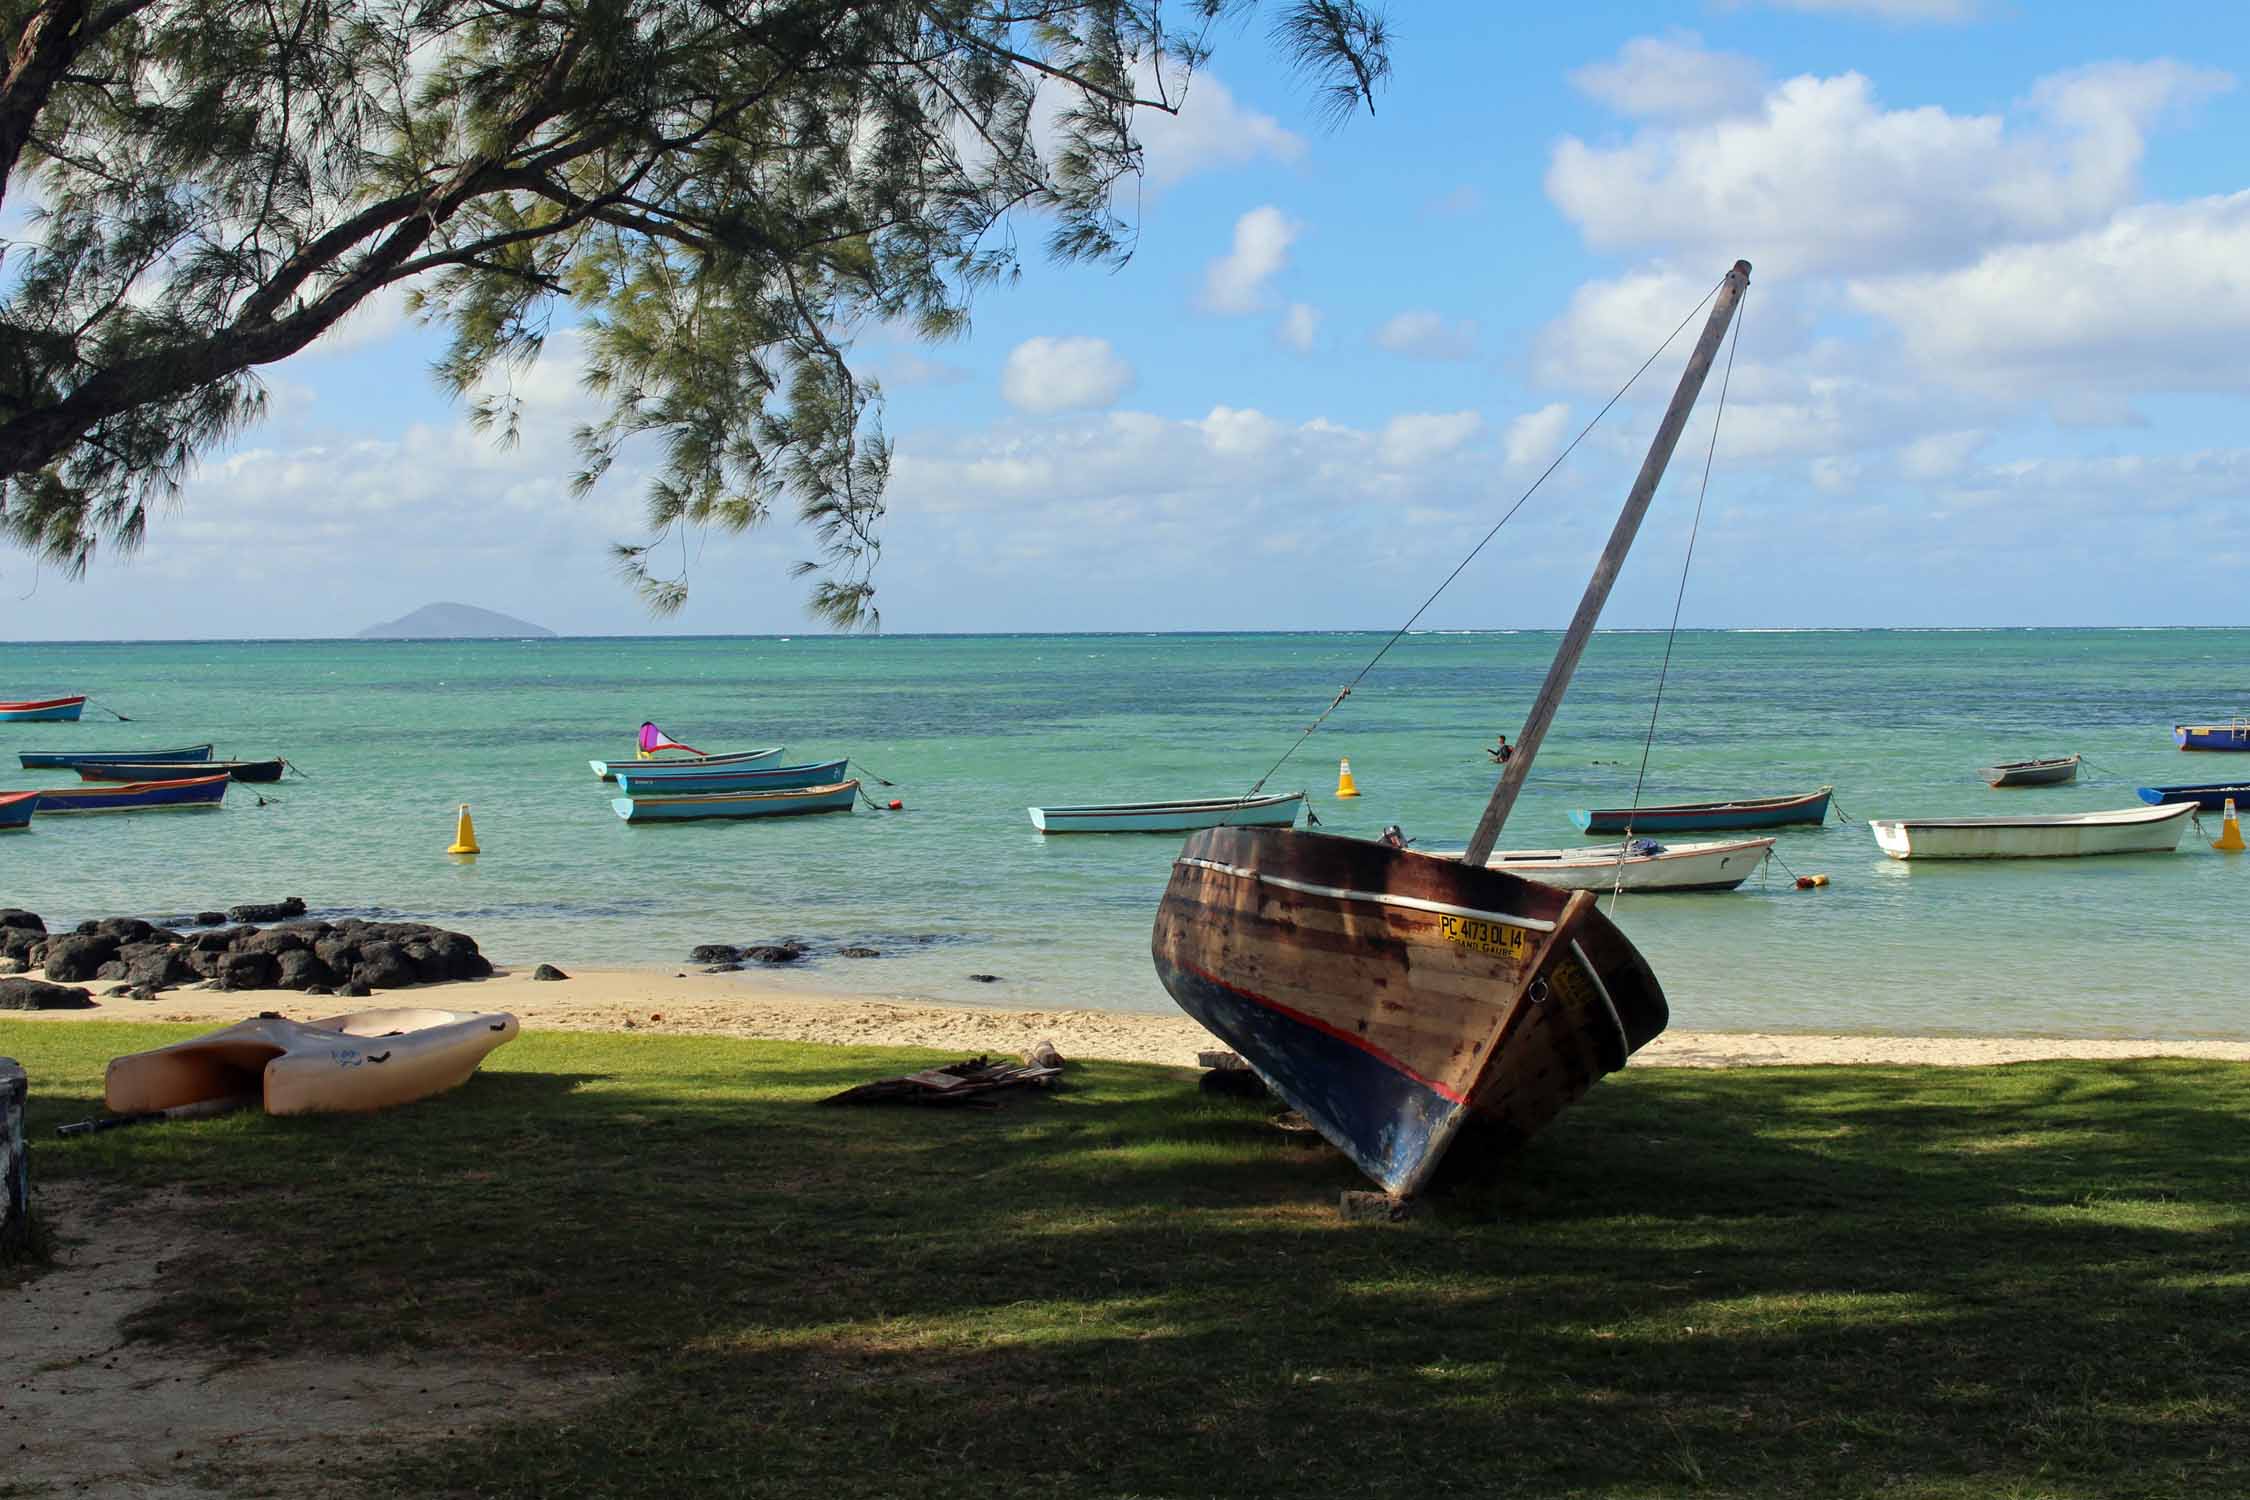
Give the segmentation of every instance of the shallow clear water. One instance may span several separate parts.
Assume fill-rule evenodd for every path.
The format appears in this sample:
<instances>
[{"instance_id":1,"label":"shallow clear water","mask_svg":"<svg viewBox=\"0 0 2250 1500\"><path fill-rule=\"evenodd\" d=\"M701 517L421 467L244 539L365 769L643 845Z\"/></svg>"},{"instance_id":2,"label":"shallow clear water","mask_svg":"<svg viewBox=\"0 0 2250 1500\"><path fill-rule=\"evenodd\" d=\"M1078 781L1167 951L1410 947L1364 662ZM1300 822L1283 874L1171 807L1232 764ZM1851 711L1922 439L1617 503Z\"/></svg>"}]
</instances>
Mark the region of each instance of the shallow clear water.
<instances>
[{"instance_id":1,"label":"shallow clear water","mask_svg":"<svg viewBox=\"0 0 2250 1500\"><path fill-rule=\"evenodd\" d=\"M0 899L62 920L124 912L160 915L296 893L324 912L392 912L464 928L501 961L680 963L691 944L796 935L877 946L880 960L825 959L794 977L811 986L972 1002L1169 1010L1146 950L1175 837L1041 837L1024 816L1027 804L1175 797L1246 789L1381 644L1380 635L1299 635L630 639L482 643L262 642L0 646L0 698L85 690L136 721L0 726L0 749L156 747L214 739L224 754L289 756L309 779L231 788L221 812L51 819L0 840ZM1798 893L1781 869L1733 894L1627 895L1617 915L1664 981L1679 1028L2250 1037L2237 936L2250 859L2213 854L2209 817L2176 854L1968 865L1889 862L1858 824L1783 831L1778 853L1792 870L1830 874L1829 888ZM1683 633L1674 651L1643 801L1792 792L1831 782L1851 818L2130 807L2135 784L2250 778L2250 757L2177 753L2168 726L2250 707L2250 630ZM1552 633L1408 636L1270 785L1308 788L1325 828L1370 836L1394 820L1423 846L1463 843L1495 777L1481 749L1499 729L1514 737L1556 645ZM906 812L627 827L585 761L626 755L643 717L708 750L787 743L790 761L842 756L895 782ZM1629 799L1664 637L1597 636L1502 842L1512 848L1579 843L1564 810ZM1991 761L2074 751L2093 766L2074 787L1993 792L1973 772ZM484 855L468 865L445 858L457 802L472 803ZM1363 798L1334 800L1337 757L1349 755ZM0 770L0 790L55 783L56 773Z\"/></svg>"}]
</instances>

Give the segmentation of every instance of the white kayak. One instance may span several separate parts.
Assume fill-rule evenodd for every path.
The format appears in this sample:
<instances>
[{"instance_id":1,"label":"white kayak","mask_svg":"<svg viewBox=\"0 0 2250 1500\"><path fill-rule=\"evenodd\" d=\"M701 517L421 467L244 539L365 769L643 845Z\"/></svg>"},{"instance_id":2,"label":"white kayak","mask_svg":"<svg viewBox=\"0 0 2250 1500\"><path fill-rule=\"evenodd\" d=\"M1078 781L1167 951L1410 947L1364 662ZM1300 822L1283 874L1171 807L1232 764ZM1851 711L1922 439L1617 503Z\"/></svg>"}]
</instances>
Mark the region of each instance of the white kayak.
<instances>
[{"instance_id":1,"label":"white kayak","mask_svg":"<svg viewBox=\"0 0 2250 1500\"><path fill-rule=\"evenodd\" d=\"M261 1104L268 1114L373 1111L416 1100L456 1087L473 1073L487 1054L517 1036L518 1024L514 1015L414 1008L376 1009L302 1023L268 1013L199 1038L111 1060L105 1078L105 1106L118 1114L153 1112L230 1097Z\"/></svg>"},{"instance_id":2,"label":"white kayak","mask_svg":"<svg viewBox=\"0 0 2250 1500\"><path fill-rule=\"evenodd\" d=\"M2064 857L2141 852L2175 851L2198 804L2187 802L2112 811L1981 818L1875 819L1868 823L1881 850L1895 859L1926 858L1976 859L1985 858Z\"/></svg>"},{"instance_id":3,"label":"white kayak","mask_svg":"<svg viewBox=\"0 0 2250 1500\"><path fill-rule=\"evenodd\" d=\"M1623 845L1591 846L1567 849L1494 851L1486 866L1566 890L1709 891L1734 889L1756 871L1776 841L1769 836L1749 839L1672 843L1635 839L1635 845L1653 845L1653 852L1623 852ZM1429 851L1443 857L1458 858L1464 851Z\"/></svg>"}]
</instances>

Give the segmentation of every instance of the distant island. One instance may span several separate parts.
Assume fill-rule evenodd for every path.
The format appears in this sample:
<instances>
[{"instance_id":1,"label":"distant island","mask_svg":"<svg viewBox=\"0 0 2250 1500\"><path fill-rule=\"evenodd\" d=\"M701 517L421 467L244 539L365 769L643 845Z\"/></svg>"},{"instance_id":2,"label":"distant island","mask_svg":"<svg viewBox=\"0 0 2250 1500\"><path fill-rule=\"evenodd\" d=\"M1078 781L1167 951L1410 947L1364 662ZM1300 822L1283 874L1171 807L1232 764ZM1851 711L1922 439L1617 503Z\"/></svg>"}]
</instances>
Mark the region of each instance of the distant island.
<instances>
[{"instance_id":1,"label":"distant island","mask_svg":"<svg viewBox=\"0 0 2250 1500\"><path fill-rule=\"evenodd\" d=\"M357 633L357 638L398 639L471 638L552 638L555 633L543 627L497 612L456 603L439 602L427 605L398 619L366 627Z\"/></svg>"}]
</instances>

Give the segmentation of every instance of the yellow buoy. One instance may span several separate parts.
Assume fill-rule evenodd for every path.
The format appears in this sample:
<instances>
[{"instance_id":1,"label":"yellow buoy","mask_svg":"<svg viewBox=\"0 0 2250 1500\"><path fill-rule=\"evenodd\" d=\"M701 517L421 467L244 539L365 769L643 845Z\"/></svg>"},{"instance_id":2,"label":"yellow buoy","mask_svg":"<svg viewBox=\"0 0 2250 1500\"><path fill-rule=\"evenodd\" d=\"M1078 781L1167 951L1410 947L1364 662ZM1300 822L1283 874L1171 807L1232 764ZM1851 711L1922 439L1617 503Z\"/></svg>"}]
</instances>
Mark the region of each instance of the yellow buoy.
<instances>
[{"instance_id":1,"label":"yellow buoy","mask_svg":"<svg viewBox=\"0 0 2250 1500\"><path fill-rule=\"evenodd\" d=\"M1355 798L1361 795L1354 779L1348 758L1341 759L1338 785L1334 796L1340 798Z\"/></svg>"},{"instance_id":2,"label":"yellow buoy","mask_svg":"<svg viewBox=\"0 0 2250 1500\"><path fill-rule=\"evenodd\" d=\"M450 855L473 855L480 852L468 804L460 804L458 814L455 841L446 851Z\"/></svg>"},{"instance_id":3,"label":"yellow buoy","mask_svg":"<svg viewBox=\"0 0 2250 1500\"><path fill-rule=\"evenodd\" d=\"M2221 837L2211 844L2215 850L2226 852L2243 852L2246 847L2239 825L2234 799L2228 796L2224 803Z\"/></svg>"}]
</instances>

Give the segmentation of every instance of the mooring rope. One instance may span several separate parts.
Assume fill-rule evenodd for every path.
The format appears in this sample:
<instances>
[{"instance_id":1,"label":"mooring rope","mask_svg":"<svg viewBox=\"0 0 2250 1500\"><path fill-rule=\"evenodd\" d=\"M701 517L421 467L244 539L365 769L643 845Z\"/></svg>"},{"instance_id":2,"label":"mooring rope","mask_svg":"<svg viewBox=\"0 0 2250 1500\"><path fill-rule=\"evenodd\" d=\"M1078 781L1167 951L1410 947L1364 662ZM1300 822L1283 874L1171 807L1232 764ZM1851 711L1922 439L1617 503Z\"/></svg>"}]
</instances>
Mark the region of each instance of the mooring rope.
<instances>
[{"instance_id":1,"label":"mooring rope","mask_svg":"<svg viewBox=\"0 0 2250 1500\"><path fill-rule=\"evenodd\" d=\"M1638 811L1672 654L1706 497L1740 334L1745 319L1748 289L1745 285L1730 336L1728 360L1723 376L1689 537L1683 561L1670 624L1633 793L1630 802L1611 895L1610 916L1614 919L1622 894L1624 872L1633 837L1633 814Z\"/></svg>"},{"instance_id":2,"label":"mooring rope","mask_svg":"<svg viewBox=\"0 0 2250 1500\"><path fill-rule=\"evenodd\" d=\"M1245 796L1258 794L1269 780L1342 704L1388 652L1402 638L1597 425L1725 284L1723 276L1570 442L1395 632L1314 720L1251 787Z\"/></svg>"}]
</instances>

